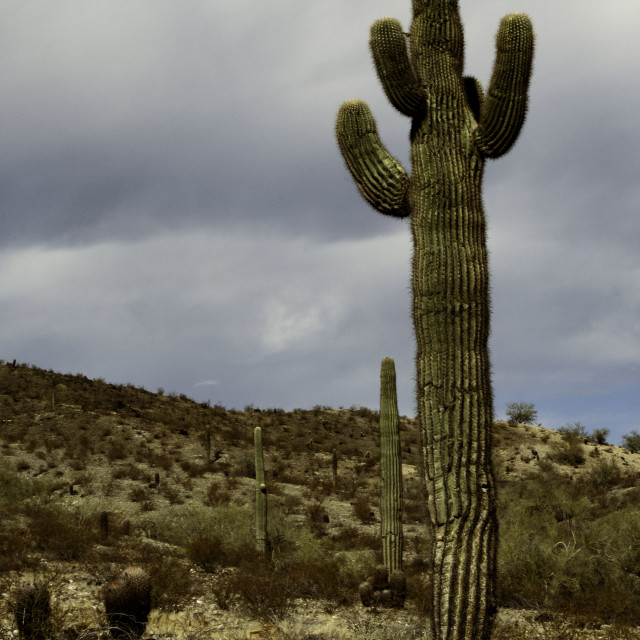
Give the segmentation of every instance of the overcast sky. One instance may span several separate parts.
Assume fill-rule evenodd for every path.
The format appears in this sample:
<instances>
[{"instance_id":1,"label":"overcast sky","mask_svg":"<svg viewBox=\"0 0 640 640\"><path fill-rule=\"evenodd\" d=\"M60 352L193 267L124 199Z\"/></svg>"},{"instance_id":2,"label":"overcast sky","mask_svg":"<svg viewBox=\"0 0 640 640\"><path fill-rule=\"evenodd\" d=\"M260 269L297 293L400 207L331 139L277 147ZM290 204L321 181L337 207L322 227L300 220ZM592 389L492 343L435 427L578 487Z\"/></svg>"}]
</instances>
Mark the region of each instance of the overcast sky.
<instances>
[{"instance_id":1,"label":"overcast sky","mask_svg":"<svg viewBox=\"0 0 640 640\"><path fill-rule=\"evenodd\" d=\"M408 223L378 215L362 201L339 155L333 134L335 114L342 100L362 97L372 106L385 144L409 168L408 120L388 106L369 57L368 34L372 21L389 14L409 26L411 0L233 0L2 0L0 7L0 319L0 358L178 393L232 407L379 406L379 362L387 355L396 359L400 412L414 415L413 337L409 291L411 246ZM542 425L553 428L578 421L590 429L608 427L614 442L640 425L640 226L639 216L640 87L638 82L640 3L622 0L588 4L581 0L460 0L467 44L465 69L486 84L491 74L496 27L503 14L524 10L534 19L537 46L528 119L514 151L487 166L484 197L488 223L493 306L492 347L496 417L503 417L507 401L534 402Z\"/></svg>"}]
</instances>

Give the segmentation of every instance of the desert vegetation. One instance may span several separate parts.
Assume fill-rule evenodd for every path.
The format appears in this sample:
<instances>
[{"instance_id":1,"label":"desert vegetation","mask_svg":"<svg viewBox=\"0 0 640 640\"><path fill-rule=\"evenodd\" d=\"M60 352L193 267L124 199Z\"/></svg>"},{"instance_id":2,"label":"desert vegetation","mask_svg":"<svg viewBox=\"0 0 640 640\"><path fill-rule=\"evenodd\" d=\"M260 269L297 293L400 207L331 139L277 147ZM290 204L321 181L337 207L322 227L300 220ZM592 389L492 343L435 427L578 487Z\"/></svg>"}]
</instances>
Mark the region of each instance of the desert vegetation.
<instances>
[{"instance_id":1,"label":"desert vegetation","mask_svg":"<svg viewBox=\"0 0 640 640\"><path fill-rule=\"evenodd\" d=\"M299 638L422 637L429 608L430 540L419 479L417 427L412 419L399 416L404 494L403 532L406 597L403 609L361 606L359 586L382 562L380 494L380 437L378 412L362 407L286 411L251 407L244 411L195 403L184 396L160 394L74 375L3 363L0 367L0 613L2 637L61 638L111 637L104 595L106 586L131 566L150 576L150 614L143 634L157 637L242 638L254 630L272 637ZM497 638L554 637L633 637L640 622L640 455L575 433L571 426L558 430L497 421L494 428L494 466L497 474L499 534ZM268 536L271 557L256 554L254 428L261 427L266 484L269 488ZM57 388L55 404L51 400L52 380Z\"/></svg>"}]
</instances>

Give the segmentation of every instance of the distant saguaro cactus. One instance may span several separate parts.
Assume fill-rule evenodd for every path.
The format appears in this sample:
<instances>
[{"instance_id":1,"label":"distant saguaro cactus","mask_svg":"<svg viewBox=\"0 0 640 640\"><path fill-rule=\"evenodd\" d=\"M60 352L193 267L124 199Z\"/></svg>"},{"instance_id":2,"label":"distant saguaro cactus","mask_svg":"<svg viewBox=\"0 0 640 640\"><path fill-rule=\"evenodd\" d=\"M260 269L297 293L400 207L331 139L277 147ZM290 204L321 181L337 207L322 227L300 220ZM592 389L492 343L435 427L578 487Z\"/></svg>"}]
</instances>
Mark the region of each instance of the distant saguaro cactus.
<instances>
[{"instance_id":1,"label":"distant saguaro cactus","mask_svg":"<svg viewBox=\"0 0 640 640\"><path fill-rule=\"evenodd\" d=\"M107 541L109 537L109 514L105 511L101 511L98 517L98 521L101 539L104 541Z\"/></svg>"},{"instance_id":2,"label":"distant saguaro cactus","mask_svg":"<svg viewBox=\"0 0 640 640\"><path fill-rule=\"evenodd\" d=\"M403 492L401 450L399 431L399 420L397 402L395 362L392 358L387 357L382 360L380 377L381 381L380 396L380 446L381 450L380 467L381 489L381 530L383 561L390 572L402 569L403 541L402 515L403 509Z\"/></svg>"},{"instance_id":3,"label":"distant saguaro cactus","mask_svg":"<svg viewBox=\"0 0 640 640\"><path fill-rule=\"evenodd\" d=\"M256 550L262 554L266 554L268 550L267 517L267 489L265 481L264 464L262 445L261 428L256 426L254 433L255 463L256 495L256 502L255 506L256 516Z\"/></svg>"},{"instance_id":4,"label":"distant saguaro cactus","mask_svg":"<svg viewBox=\"0 0 640 640\"><path fill-rule=\"evenodd\" d=\"M211 428L207 428L205 432L205 446L207 464L211 462L211 443L212 437Z\"/></svg>"},{"instance_id":5,"label":"distant saguaro cactus","mask_svg":"<svg viewBox=\"0 0 640 640\"><path fill-rule=\"evenodd\" d=\"M144 633L151 607L151 580L149 574L143 569L139 567L128 567L118 576L105 585L103 592L105 610L110 632L113 638L138 638Z\"/></svg>"},{"instance_id":6,"label":"distant saguaro cactus","mask_svg":"<svg viewBox=\"0 0 640 640\"><path fill-rule=\"evenodd\" d=\"M412 120L410 136L412 167L410 176L382 144L371 111L364 102L355 99L342 104L337 117L336 132L340 150L361 194L379 213L410 219L414 251L412 266L413 316L417 347L416 362L417 410L428 508L434 541L432 556L432 634L435 640L484 640L490 637L495 608L495 575L497 532L495 492L490 449L493 414L488 344L490 317L488 264L481 187L485 159L502 157L515 143L525 118L534 40L530 18L517 12L502 19L496 36L497 52L493 73L486 95L477 79L463 76L464 41L457 0L412 0L413 16L408 43L399 21L387 17L375 22L371 29L370 44L379 78L392 105Z\"/></svg>"},{"instance_id":7,"label":"distant saguaro cactus","mask_svg":"<svg viewBox=\"0 0 640 640\"><path fill-rule=\"evenodd\" d=\"M51 619L50 593L46 584L37 585L32 583L26 583L19 587L13 599L13 607L14 617L20 638L24 640L46 640L50 635Z\"/></svg>"}]
</instances>

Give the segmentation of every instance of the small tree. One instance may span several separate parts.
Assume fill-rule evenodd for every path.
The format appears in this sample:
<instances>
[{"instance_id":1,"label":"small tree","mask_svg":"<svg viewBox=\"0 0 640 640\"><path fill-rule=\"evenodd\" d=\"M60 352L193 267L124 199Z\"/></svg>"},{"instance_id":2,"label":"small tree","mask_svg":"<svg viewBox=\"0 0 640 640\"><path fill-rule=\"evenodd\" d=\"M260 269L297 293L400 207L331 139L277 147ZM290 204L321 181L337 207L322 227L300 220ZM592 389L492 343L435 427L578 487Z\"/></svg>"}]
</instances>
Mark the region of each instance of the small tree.
<instances>
[{"instance_id":1,"label":"small tree","mask_svg":"<svg viewBox=\"0 0 640 640\"><path fill-rule=\"evenodd\" d=\"M640 453L640 434L635 430L631 430L630 434L624 435L622 439L623 447L627 449L631 453Z\"/></svg>"},{"instance_id":2,"label":"small tree","mask_svg":"<svg viewBox=\"0 0 640 640\"><path fill-rule=\"evenodd\" d=\"M608 428L595 428L590 435L590 439L594 441L597 445L606 445L607 441L610 431Z\"/></svg>"},{"instance_id":3,"label":"small tree","mask_svg":"<svg viewBox=\"0 0 640 640\"><path fill-rule=\"evenodd\" d=\"M513 402L507 404L506 414L510 421L508 422L526 424L532 424L537 418L537 411L533 403L519 402Z\"/></svg>"}]
</instances>

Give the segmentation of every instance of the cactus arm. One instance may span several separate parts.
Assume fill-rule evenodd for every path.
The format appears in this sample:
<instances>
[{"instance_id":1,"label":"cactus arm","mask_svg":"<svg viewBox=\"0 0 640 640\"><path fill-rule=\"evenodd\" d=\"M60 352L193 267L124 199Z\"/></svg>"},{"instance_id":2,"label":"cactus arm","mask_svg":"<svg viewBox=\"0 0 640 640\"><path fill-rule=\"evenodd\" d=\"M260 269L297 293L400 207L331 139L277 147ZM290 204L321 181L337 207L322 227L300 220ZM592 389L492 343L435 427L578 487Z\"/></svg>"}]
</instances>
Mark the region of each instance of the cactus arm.
<instances>
[{"instance_id":1,"label":"cactus arm","mask_svg":"<svg viewBox=\"0 0 640 640\"><path fill-rule=\"evenodd\" d=\"M407 197L409 179L406 172L399 162L386 150L379 137L375 121L368 106L361 100L352 100L344 103L339 109L336 125L336 134L341 153L359 190L367 202L381 213L400 218L408 216L410 212Z\"/></svg>"},{"instance_id":2,"label":"cactus arm","mask_svg":"<svg viewBox=\"0 0 640 640\"><path fill-rule=\"evenodd\" d=\"M496 38L497 53L491 80L483 106L476 137L479 148L486 158L497 158L508 152L516 141L525 119L527 107L527 97L532 67L534 48L534 39L532 23L526 14L514 13L506 16L502 19Z\"/></svg>"},{"instance_id":3,"label":"cactus arm","mask_svg":"<svg viewBox=\"0 0 640 640\"><path fill-rule=\"evenodd\" d=\"M370 35L370 46L379 79L390 102L397 110L409 117L414 117L424 110L426 105L426 96L417 78L408 56L405 35L399 22L391 18L384 18L377 21L372 25Z\"/></svg>"}]
</instances>

